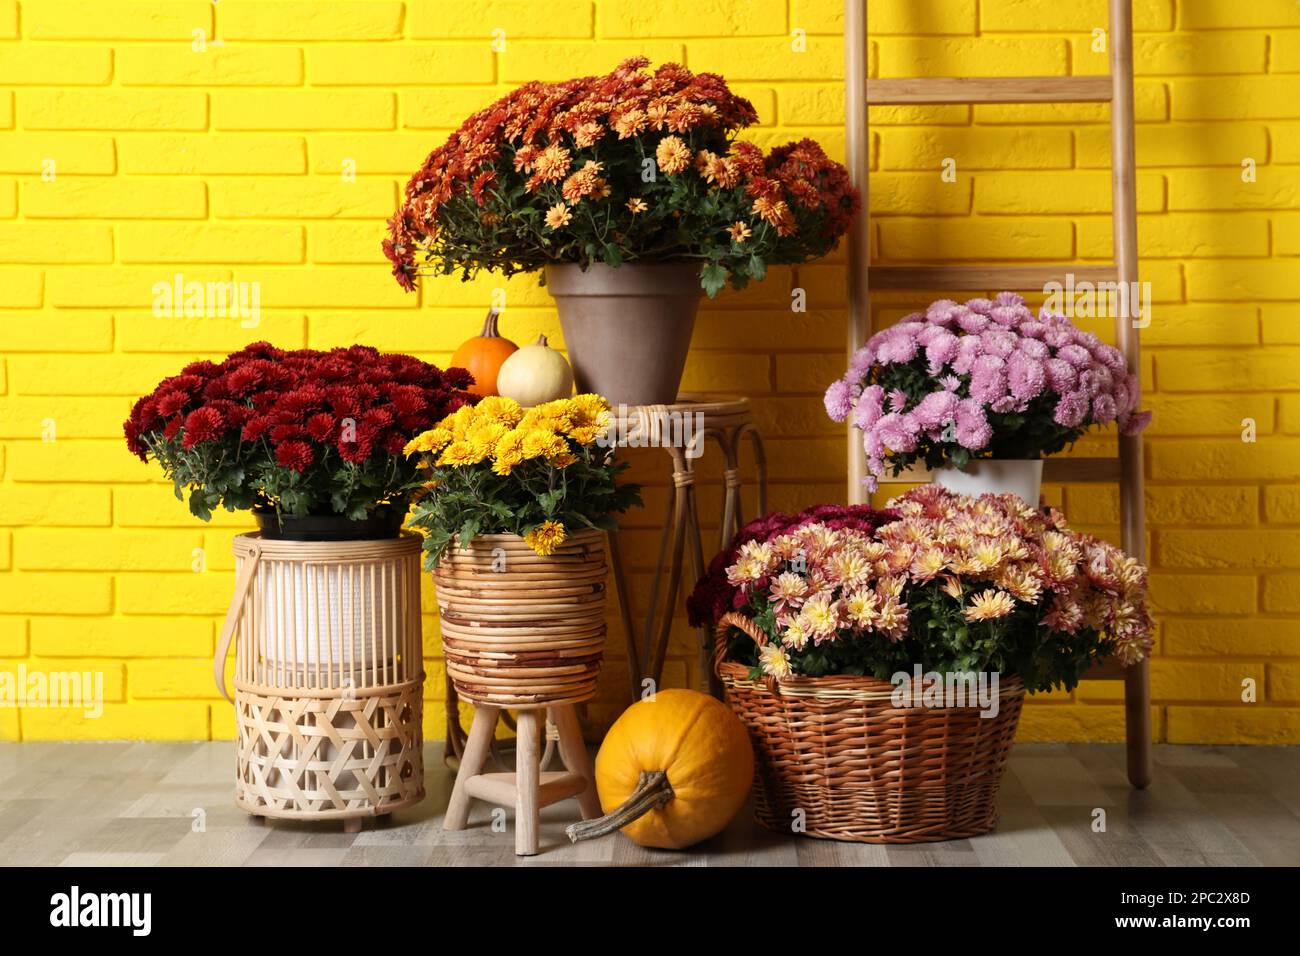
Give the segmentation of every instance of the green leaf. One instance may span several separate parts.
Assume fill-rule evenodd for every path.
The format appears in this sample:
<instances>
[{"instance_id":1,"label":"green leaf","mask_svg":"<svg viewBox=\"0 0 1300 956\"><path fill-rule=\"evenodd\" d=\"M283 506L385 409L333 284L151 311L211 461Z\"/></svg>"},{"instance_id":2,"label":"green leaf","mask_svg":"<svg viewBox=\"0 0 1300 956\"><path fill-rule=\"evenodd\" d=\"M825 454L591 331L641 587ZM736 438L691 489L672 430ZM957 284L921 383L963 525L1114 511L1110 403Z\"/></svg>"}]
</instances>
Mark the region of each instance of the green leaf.
<instances>
[{"instance_id":1,"label":"green leaf","mask_svg":"<svg viewBox=\"0 0 1300 956\"><path fill-rule=\"evenodd\" d=\"M726 285L727 277L727 270L717 263L710 263L703 268L701 275L701 282L702 286L710 298L714 298L721 289Z\"/></svg>"}]
</instances>

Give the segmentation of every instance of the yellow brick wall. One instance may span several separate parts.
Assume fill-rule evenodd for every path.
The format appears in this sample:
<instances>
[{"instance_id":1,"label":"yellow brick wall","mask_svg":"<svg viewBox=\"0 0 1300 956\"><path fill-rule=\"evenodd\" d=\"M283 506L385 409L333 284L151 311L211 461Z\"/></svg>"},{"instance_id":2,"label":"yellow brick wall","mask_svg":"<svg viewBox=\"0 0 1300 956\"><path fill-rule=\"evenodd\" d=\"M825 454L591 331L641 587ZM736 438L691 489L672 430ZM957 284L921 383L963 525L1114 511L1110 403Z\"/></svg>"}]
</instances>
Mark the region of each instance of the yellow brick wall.
<instances>
[{"instance_id":1,"label":"yellow brick wall","mask_svg":"<svg viewBox=\"0 0 1300 956\"><path fill-rule=\"evenodd\" d=\"M231 714L210 684L208 659L233 581L230 537L246 525L239 516L197 524L153 470L128 456L118 430L131 399L191 358L219 356L260 336L285 346L325 347L360 341L441 362L477 328L495 282L429 281L418 296L404 296L390 279L377 245L405 178L461 118L520 81L606 70L633 53L722 73L755 102L764 122L752 135L765 146L807 133L843 153L842 10L840 0L438 0L335 2L0 0L0 668L91 669L104 673L104 716L91 720L69 711L0 709L0 739L230 737ZM1145 340L1144 379L1157 420L1148 435L1149 533L1160 633L1153 673L1157 738L1172 741L1300 741L1300 6L1290 0L1136 0L1139 240L1157 304ZM872 110L874 243L883 259L1105 259L1109 254L1106 108L1081 105ZM842 369L845 269L836 255L825 263L773 271L767 283L709 304L697 330L686 386L752 396L769 443L776 507L843 499L843 437L822 415L819 393ZM872 0L872 74L1097 74L1107 66L1090 44L1106 18L1102 0ZM149 289L179 271L188 279L256 280L262 284L262 326L250 332L229 319L155 319ZM1116 739L1123 734L1118 684L1086 684L1075 693L1036 699L1026 711L1021 739ZM650 507L630 520L635 586L644 594L666 487L655 458L637 459ZM527 278L509 282L505 331L519 341L560 333L546 294ZM1108 488L1049 488L1078 526L1114 535L1117 497ZM426 584L429 733L442 729L436 622ZM693 681L693 637L679 621L667 673L674 683ZM614 637L599 719L618 710L626 666ZM884 321L930 297L879 297ZM808 312L789 313L791 286L808 290ZM1255 679L1259 702L1241 703L1242 679ZM939 164L955 158L957 182L941 182ZM1080 446L1084 454L1114 450L1102 436ZM1242 419L1254 419L1259 441L1242 443ZM716 467L702 504L717 509ZM192 571L194 548L205 550L206 571ZM1256 181L1242 182L1244 159L1256 162Z\"/></svg>"}]
</instances>

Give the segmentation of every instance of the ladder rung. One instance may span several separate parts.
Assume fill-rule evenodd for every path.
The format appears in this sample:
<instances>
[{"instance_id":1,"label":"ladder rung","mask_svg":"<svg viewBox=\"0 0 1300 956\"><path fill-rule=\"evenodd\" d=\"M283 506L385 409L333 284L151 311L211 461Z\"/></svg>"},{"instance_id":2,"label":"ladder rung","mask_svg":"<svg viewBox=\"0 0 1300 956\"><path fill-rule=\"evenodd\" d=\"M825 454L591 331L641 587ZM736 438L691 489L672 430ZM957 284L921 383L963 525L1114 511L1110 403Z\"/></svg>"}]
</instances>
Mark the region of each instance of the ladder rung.
<instances>
[{"instance_id":1,"label":"ladder rung","mask_svg":"<svg viewBox=\"0 0 1300 956\"><path fill-rule=\"evenodd\" d=\"M867 101L869 105L969 103L1094 102L1108 102L1112 95L1111 77L1102 76L983 77L927 77L867 80Z\"/></svg>"},{"instance_id":2,"label":"ladder rung","mask_svg":"<svg viewBox=\"0 0 1300 956\"><path fill-rule=\"evenodd\" d=\"M911 290L916 289L949 290L1040 290L1050 281L1062 281L1066 273L1074 275L1075 282L1112 282L1117 280L1117 270L1113 264L994 265L972 266L923 265L919 266L871 266L868 273L868 284L873 289Z\"/></svg>"},{"instance_id":3,"label":"ladder rung","mask_svg":"<svg viewBox=\"0 0 1300 956\"><path fill-rule=\"evenodd\" d=\"M1043 482L1048 483L1092 483L1117 482L1121 475L1121 460L1116 457L1078 457L1074 458L1049 458L1044 461ZM923 468L914 468L905 471L897 476L881 475L878 480L881 485L892 484L917 484L932 481L931 472Z\"/></svg>"},{"instance_id":4,"label":"ladder rung","mask_svg":"<svg viewBox=\"0 0 1300 956\"><path fill-rule=\"evenodd\" d=\"M1060 483L1091 483L1118 482L1122 474L1121 460L1117 457L1077 457L1073 458L1049 458L1044 461L1043 482Z\"/></svg>"}]
</instances>

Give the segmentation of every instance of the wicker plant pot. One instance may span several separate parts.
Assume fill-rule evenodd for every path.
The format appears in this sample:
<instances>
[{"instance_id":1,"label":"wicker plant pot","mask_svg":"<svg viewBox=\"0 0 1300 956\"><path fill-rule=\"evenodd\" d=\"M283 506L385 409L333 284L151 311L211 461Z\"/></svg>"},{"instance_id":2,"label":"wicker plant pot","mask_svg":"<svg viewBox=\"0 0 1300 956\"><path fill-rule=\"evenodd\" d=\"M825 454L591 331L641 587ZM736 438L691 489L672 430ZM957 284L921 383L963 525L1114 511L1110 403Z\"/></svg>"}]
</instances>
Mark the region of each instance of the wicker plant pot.
<instances>
[{"instance_id":1,"label":"wicker plant pot","mask_svg":"<svg viewBox=\"0 0 1300 956\"><path fill-rule=\"evenodd\" d=\"M214 678L228 700L223 670L230 645L235 644L234 699L238 737L236 799L239 806L258 816L304 819L344 819L354 830L362 817L383 815L418 802L424 796L422 754L422 647L420 605L420 537L410 534L385 540L321 541L268 540L257 534L236 536L237 586L214 661Z\"/></svg>"},{"instance_id":2,"label":"wicker plant pot","mask_svg":"<svg viewBox=\"0 0 1300 956\"><path fill-rule=\"evenodd\" d=\"M571 536L550 556L538 556L515 534L478 535L469 549L460 549L455 542L445 553L435 574L446 668L458 695L472 702L500 708L533 708L584 701L595 695L605 639L605 583L607 567L603 533L589 530Z\"/></svg>"},{"instance_id":3,"label":"wicker plant pot","mask_svg":"<svg viewBox=\"0 0 1300 956\"><path fill-rule=\"evenodd\" d=\"M890 699L895 686L886 681L854 676L798 677L779 682L749 680L749 667L725 659L728 630L736 626L762 645L767 638L746 616L726 614L716 628L715 665L729 704L748 727L756 755L754 802L756 822L768 829L830 839L881 844L915 843L965 838L989 832L997 823L997 792L1014 738L1025 691L1018 677L1000 680L998 715L982 718L978 707L896 708Z\"/></svg>"},{"instance_id":4,"label":"wicker plant pot","mask_svg":"<svg viewBox=\"0 0 1300 956\"><path fill-rule=\"evenodd\" d=\"M515 534L478 535L467 550L454 543L443 555L435 576L446 668L458 696L473 703L475 714L444 819L444 829L456 831L467 827L473 799L515 807L515 854L526 856L538 853L539 811L544 806L576 795L584 818L600 816L601 808L574 705L595 695L605 636L605 582L607 571L604 536L598 531L583 531L566 540L551 556L538 556ZM505 709L517 710L518 731L515 774L482 773L500 713ZM565 772L543 772L537 743L544 719L554 724Z\"/></svg>"}]
</instances>

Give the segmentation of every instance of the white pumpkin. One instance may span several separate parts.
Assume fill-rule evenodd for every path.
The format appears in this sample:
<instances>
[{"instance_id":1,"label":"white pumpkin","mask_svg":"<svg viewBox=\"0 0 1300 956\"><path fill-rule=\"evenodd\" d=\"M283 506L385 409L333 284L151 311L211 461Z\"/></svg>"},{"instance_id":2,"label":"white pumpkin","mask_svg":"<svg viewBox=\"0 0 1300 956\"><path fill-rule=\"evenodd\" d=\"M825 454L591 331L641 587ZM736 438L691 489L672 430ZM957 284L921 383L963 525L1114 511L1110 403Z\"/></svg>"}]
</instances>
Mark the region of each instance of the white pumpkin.
<instances>
[{"instance_id":1,"label":"white pumpkin","mask_svg":"<svg viewBox=\"0 0 1300 956\"><path fill-rule=\"evenodd\" d=\"M548 346L546 336L541 334L537 342L520 348L509 356L501 366L497 378L497 390L499 394L517 400L521 406L528 407L571 396L574 382L572 368L562 354Z\"/></svg>"}]
</instances>

